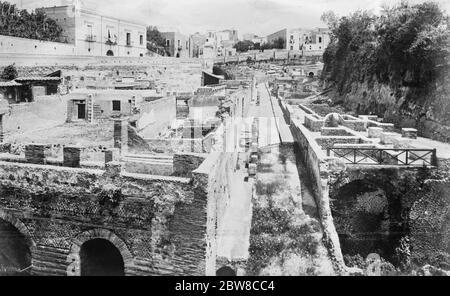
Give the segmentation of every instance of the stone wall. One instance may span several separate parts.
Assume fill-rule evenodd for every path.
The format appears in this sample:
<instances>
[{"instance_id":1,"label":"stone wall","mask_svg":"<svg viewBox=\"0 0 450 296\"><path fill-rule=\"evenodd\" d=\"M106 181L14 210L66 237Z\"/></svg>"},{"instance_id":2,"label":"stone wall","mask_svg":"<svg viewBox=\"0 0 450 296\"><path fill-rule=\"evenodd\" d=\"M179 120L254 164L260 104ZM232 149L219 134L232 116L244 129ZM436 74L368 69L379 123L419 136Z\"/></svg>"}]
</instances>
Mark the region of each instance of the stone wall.
<instances>
[{"instance_id":1,"label":"stone wall","mask_svg":"<svg viewBox=\"0 0 450 296\"><path fill-rule=\"evenodd\" d=\"M296 144L298 147L298 151L300 158L304 164L309 175L312 186L314 196L319 212L319 216L323 230L323 240L324 244L327 248L335 270L339 274L345 273L345 265L340 247L339 238L334 225L330 206L328 182L328 177L329 163L324 153L312 135L310 130L302 124L302 122L296 118L292 118L291 112L287 112L289 109L285 102L279 99L278 101L281 108L286 119L290 124L290 128Z\"/></svg>"},{"instance_id":2,"label":"stone wall","mask_svg":"<svg viewBox=\"0 0 450 296\"><path fill-rule=\"evenodd\" d=\"M62 124L65 122L67 115L67 100L63 97L55 95L53 96L44 96L35 98L35 102L16 104L10 105L10 111L3 116L3 129L6 138L13 133L18 133L52 127L58 125Z\"/></svg>"},{"instance_id":3,"label":"stone wall","mask_svg":"<svg viewBox=\"0 0 450 296\"><path fill-rule=\"evenodd\" d=\"M216 239L217 231L223 222L224 214L230 198L229 188L233 186L232 181L232 176L238 157L237 153L231 152L211 152L202 164L193 172L194 183L199 182L203 183L203 188L208 197L207 239L208 244L206 270L206 275L210 276L214 276L216 271L216 258L217 252Z\"/></svg>"},{"instance_id":4,"label":"stone wall","mask_svg":"<svg viewBox=\"0 0 450 296\"><path fill-rule=\"evenodd\" d=\"M0 54L7 54L11 55L18 54L25 54L48 55L55 55L68 56L76 54L74 45L65 43L44 41L38 40L21 38L9 36L1 35L0 38L1 39L0 46Z\"/></svg>"},{"instance_id":5,"label":"stone wall","mask_svg":"<svg viewBox=\"0 0 450 296\"><path fill-rule=\"evenodd\" d=\"M174 97L168 97L150 102L146 102L139 105L140 116L137 122L137 129L140 135L145 138L153 138L157 136L171 126L173 122L176 118L176 102Z\"/></svg>"},{"instance_id":6,"label":"stone wall","mask_svg":"<svg viewBox=\"0 0 450 296\"><path fill-rule=\"evenodd\" d=\"M120 166L113 162L107 164L106 171L9 162L0 162L0 216L15 221L15 225L23 225L18 229L32 242L30 246L32 253L32 273L38 275L79 275L79 248L82 242L94 238L104 238L113 243L120 251L125 261L125 275L154 275L161 274L184 275L201 275L205 273L207 197L202 190L192 186L190 179L184 178L142 175L120 172Z\"/></svg>"},{"instance_id":7,"label":"stone wall","mask_svg":"<svg viewBox=\"0 0 450 296\"><path fill-rule=\"evenodd\" d=\"M173 156L173 160L174 174L177 176L188 177L192 177L192 171L196 170L203 162L207 155L203 154L192 153L188 153L178 154L178 153Z\"/></svg>"}]
</instances>

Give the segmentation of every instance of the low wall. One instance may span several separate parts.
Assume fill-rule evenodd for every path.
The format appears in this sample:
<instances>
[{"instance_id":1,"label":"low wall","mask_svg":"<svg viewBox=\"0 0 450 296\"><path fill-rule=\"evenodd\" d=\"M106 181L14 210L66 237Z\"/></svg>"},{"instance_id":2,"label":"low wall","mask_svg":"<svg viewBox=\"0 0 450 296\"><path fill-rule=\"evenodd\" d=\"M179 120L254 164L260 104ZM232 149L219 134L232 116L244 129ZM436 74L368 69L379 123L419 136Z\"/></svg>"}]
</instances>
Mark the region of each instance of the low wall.
<instances>
[{"instance_id":1,"label":"low wall","mask_svg":"<svg viewBox=\"0 0 450 296\"><path fill-rule=\"evenodd\" d=\"M233 152L211 152L205 160L193 173L194 184L201 181L208 197L207 239L208 245L206 256L206 276L214 276L216 271L217 246L216 243L217 229L219 229L224 221L225 210L228 205L230 198L230 187L233 186L232 182L234 169L236 165L238 154Z\"/></svg>"},{"instance_id":2,"label":"low wall","mask_svg":"<svg viewBox=\"0 0 450 296\"><path fill-rule=\"evenodd\" d=\"M176 176L188 177L192 177L192 172L198 168L204 161L207 155L203 154L193 153L184 153L182 154L175 154L173 158L173 169Z\"/></svg>"},{"instance_id":3,"label":"low wall","mask_svg":"<svg viewBox=\"0 0 450 296\"><path fill-rule=\"evenodd\" d=\"M15 37L10 36L0 35L0 54L8 54L12 56L15 54L21 54L50 55L57 55L66 56L75 55L76 52L75 47L73 44L54 42L45 41L30 39Z\"/></svg>"},{"instance_id":4,"label":"low wall","mask_svg":"<svg viewBox=\"0 0 450 296\"><path fill-rule=\"evenodd\" d=\"M205 275L207 198L202 189L191 185L191 179L183 178L145 175L122 172L118 163L109 163L104 170L93 170L24 163L0 162L0 217L21 226L20 229L30 243L32 262L31 273L37 275L80 275L79 248L84 241L96 238L103 238L108 240L118 248L124 261L126 275Z\"/></svg>"}]
</instances>

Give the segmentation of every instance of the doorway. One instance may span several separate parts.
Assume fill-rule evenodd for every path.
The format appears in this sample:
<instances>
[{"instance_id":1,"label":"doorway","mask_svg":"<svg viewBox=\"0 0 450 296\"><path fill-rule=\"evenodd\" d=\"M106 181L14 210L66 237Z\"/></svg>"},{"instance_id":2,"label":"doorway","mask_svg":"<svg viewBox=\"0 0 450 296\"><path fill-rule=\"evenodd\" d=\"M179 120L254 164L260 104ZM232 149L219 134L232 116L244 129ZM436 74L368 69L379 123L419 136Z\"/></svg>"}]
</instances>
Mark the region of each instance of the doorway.
<instances>
[{"instance_id":1,"label":"doorway","mask_svg":"<svg viewBox=\"0 0 450 296\"><path fill-rule=\"evenodd\" d=\"M86 242L80 248L81 276L124 276L124 261L118 249L110 242L104 239L97 238Z\"/></svg>"},{"instance_id":2,"label":"doorway","mask_svg":"<svg viewBox=\"0 0 450 296\"><path fill-rule=\"evenodd\" d=\"M84 103L76 105L78 106L78 119L86 119L86 104Z\"/></svg>"}]
</instances>

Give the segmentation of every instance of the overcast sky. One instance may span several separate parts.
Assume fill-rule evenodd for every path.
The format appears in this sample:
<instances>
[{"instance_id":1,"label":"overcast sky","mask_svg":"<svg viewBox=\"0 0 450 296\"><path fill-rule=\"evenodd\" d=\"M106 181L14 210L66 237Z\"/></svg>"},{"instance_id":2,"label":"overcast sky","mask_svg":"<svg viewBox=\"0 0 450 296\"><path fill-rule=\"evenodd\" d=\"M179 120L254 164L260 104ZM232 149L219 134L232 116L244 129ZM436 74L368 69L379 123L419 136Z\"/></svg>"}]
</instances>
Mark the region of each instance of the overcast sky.
<instances>
[{"instance_id":1,"label":"overcast sky","mask_svg":"<svg viewBox=\"0 0 450 296\"><path fill-rule=\"evenodd\" d=\"M377 13L384 3L391 4L397 3L401 0L95 0L80 0L85 6L96 9L107 15L139 21L149 25L155 25L161 30L179 31L185 34L232 28L237 29L240 35L247 33L254 33L264 36L287 27L299 27L310 28L324 25L320 20L321 14L325 11L332 10L341 16L358 9L367 9ZM60 5L64 2L72 3L72 0L8 0L13 3L22 4L23 8L33 8L41 6L47 6ZM436 0L446 12L450 12L450 0ZM419 0L412 0L409 2L424 2Z\"/></svg>"}]
</instances>

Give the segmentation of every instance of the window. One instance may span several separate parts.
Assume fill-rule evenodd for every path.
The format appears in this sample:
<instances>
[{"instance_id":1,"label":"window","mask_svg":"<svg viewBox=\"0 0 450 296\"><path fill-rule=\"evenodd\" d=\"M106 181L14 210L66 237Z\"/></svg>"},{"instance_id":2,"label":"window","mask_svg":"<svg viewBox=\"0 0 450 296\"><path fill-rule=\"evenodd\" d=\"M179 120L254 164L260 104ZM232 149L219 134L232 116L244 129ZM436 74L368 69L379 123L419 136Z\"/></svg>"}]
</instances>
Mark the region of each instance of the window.
<instances>
[{"instance_id":1,"label":"window","mask_svg":"<svg viewBox=\"0 0 450 296\"><path fill-rule=\"evenodd\" d=\"M179 39L178 41L178 47L182 46L181 45L181 41Z\"/></svg>"},{"instance_id":2,"label":"window","mask_svg":"<svg viewBox=\"0 0 450 296\"><path fill-rule=\"evenodd\" d=\"M143 40L143 35L140 35L140 45L143 45L144 41Z\"/></svg>"},{"instance_id":3,"label":"window","mask_svg":"<svg viewBox=\"0 0 450 296\"><path fill-rule=\"evenodd\" d=\"M317 38L319 39L319 43L322 43L322 37Z\"/></svg>"},{"instance_id":4,"label":"window","mask_svg":"<svg viewBox=\"0 0 450 296\"><path fill-rule=\"evenodd\" d=\"M131 45L131 33L126 33L126 45L129 46Z\"/></svg>"},{"instance_id":5,"label":"window","mask_svg":"<svg viewBox=\"0 0 450 296\"><path fill-rule=\"evenodd\" d=\"M170 45L170 41L168 38L166 41L166 46L169 47Z\"/></svg>"},{"instance_id":6,"label":"window","mask_svg":"<svg viewBox=\"0 0 450 296\"><path fill-rule=\"evenodd\" d=\"M112 102L113 106L112 104L112 110L115 111L121 111L121 101L119 100L113 100Z\"/></svg>"}]
</instances>

